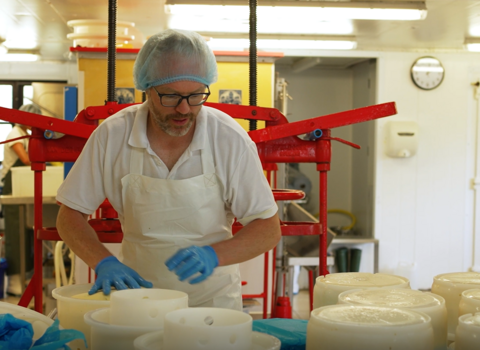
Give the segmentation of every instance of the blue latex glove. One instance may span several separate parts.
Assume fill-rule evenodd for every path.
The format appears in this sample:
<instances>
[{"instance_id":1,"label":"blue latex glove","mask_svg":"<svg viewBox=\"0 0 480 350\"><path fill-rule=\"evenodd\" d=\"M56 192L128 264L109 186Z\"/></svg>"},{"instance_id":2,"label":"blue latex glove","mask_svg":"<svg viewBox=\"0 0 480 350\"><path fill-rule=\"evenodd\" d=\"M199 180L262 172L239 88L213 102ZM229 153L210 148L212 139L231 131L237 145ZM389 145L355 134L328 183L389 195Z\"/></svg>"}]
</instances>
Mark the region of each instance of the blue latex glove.
<instances>
[{"instance_id":1,"label":"blue latex glove","mask_svg":"<svg viewBox=\"0 0 480 350\"><path fill-rule=\"evenodd\" d=\"M142 287L151 288L153 284L143 279L139 274L129 267L119 262L117 258L113 256L109 256L100 261L96 266L95 271L97 278L94 285L87 294L92 295L102 288L105 295L109 295L111 290L112 285L118 290L122 290L130 288L135 289Z\"/></svg>"},{"instance_id":2,"label":"blue latex glove","mask_svg":"<svg viewBox=\"0 0 480 350\"><path fill-rule=\"evenodd\" d=\"M0 315L0 349L4 350L26 350L31 348L33 335L34 334L32 325L28 322L24 320L15 318L13 315L7 313Z\"/></svg>"},{"instance_id":3,"label":"blue latex glove","mask_svg":"<svg viewBox=\"0 0 480 350\"><path fill-rule=\"evenodd\" d=\"M42 337L38 339L30 349L31 350L70 350L72 349L66 344L76 339L82 339L86 347L87 347L86 339L83 333L77 330L73 329L59 329L59 321L57 318L52 325L46 330Z\"/></svg>"},{"instance_id":4,"label":"blue latex glove","mask_svg":"<svg viewBox=\"0 0 480 350\"><path fill-rule=\"evenodd\" d=\"M214 268L218 266L218 258L214 249L210 246L205 246L201 247L197 246L191 246L187 248L181 249L174 255L168 259L165 263L169 270L175 272L181 282L200 272L200 275L190 280L189 283L194 284L202 282L213 273Z\"/></svg>"}]
</instances>

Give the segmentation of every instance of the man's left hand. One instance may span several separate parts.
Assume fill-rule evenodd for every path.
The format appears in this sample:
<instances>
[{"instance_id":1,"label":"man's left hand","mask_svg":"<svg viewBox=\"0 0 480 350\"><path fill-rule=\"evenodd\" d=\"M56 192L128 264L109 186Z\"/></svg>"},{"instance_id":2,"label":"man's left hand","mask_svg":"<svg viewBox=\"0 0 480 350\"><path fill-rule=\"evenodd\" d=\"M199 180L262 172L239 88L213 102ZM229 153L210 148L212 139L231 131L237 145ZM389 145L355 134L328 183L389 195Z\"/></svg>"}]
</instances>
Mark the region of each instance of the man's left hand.
<instances>
[{"instance_id":1,"label":"man's left hand","mask_svg":"<svg viewBox=\"0 0 480 350\"><path fill-rule=\"evenodd\" d=\"M174 255L168 259L165 263L169 270L175 272L181 282L200 272L200 275L190 280L189 283L194 284L202 282L213 273L214 268L218 266L218 258L214 249L210 246L205 246L201 247L197 246L191 246L187 248L181 249Z\"/></svg>"}]
</instances>

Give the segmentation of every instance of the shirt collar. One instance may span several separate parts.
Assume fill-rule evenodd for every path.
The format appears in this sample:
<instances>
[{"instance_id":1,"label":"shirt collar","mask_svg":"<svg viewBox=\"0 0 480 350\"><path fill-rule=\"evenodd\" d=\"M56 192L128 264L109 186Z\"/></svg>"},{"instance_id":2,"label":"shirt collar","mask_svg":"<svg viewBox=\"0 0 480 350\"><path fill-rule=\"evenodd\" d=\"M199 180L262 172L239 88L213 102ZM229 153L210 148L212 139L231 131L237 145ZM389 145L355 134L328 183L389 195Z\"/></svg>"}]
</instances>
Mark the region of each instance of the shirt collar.
<instances>
[{"instance_id":1,"label":"shirt collar","mask_svg":"<svg viewBox=\"0 0 480 350\"><path fill-rule=\"evenodd\" d=\"M146 132L147 128L148 107L148 103L146 100L138 109L135 116L131 133L129 138L128 145L139 148L147 148L148 140Z\"/></svg>"},{"instance_id":2,"label":"shirt collar","mask_svg":"<svg viewBox=\"0 0 480 350\"><path fill-rule=\"evenodd\" d=\"M134 119L132 130L129 138L128 145L139 148L147 148L148 144L149 144L146 132L147 128L148 108L148 103L146 100L138 109ZM196 125L194 135L190 147L190 151L200 150L205 147L207 123L206 113L206 107L202 106L196 118Z\"/></svg>"},{"instance_id":3,"label":"shirt collar","mask_svg":"<svg viewBox=\"0 0 480 350\"><path fill-rule=\"evenodd\" d=\"M202 107L196 118L196 125L194 135L191 143L189 148L191 152L205 148L206 137L207 125L207 120L206 116L207 114L205 105Z\"/></svg>"}]
</instances>

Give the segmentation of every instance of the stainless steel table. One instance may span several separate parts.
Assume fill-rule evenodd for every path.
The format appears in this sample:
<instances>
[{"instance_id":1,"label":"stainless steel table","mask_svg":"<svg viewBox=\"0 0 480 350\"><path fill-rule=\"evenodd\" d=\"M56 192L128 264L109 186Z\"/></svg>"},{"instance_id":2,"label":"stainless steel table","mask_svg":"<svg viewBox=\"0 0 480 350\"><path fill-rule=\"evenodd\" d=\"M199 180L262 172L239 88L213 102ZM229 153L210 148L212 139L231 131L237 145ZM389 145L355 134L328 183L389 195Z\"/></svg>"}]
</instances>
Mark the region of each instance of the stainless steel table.
<instances>
[{"instance_id":1,"label":"stainless steel table","mask_svg":"<svg viewBox=\"0 0 480 350\"><path fill-rule=\"evenodd\" d=\"M336 236L338 238L334 238L329 248L332 248L333 246L344 245L367 244L371 243L374 247L374 265L373 267L374 273L378 273L379 269L379 240L372 238L346 237L345 238Z\"/></svg>"},{"instance_id":2,"label":"stainless steel table","mask_svg":"<svg viewBox=\"0 0 480 350\"><path fill-rule=\"evenodd\" d=\"M379 240L371 238L334 238L331 243L329 247L330 248L341 245L371 244L373 244L374 248L373 267L374 273L378 273L379 265L378 261L379 255ZM318 256L316 257L292 257L288 258L289 278L288 284L290 291L293 291L293 287L294 283L293 277L294 273L293 272L294 266L319 266L319 260ZM327 266L334 266L334 256L327 256Z\"/></svg>"}]
</instances>

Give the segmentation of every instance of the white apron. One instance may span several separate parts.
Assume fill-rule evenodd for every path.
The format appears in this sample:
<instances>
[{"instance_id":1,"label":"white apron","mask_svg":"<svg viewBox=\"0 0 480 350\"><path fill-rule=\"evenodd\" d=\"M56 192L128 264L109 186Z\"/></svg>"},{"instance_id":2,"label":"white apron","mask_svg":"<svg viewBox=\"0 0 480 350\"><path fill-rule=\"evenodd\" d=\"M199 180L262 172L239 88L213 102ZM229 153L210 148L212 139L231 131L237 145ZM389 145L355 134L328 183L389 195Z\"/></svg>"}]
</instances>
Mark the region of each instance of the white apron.
<instances>
[{"instance_id":1,"label":"white apron","mask_svg":"<svg viewBox=\"0 0 480 350\"><path fill-rule=\"evenodd\" d=\"M124 219L122 225L124 235L120 257L122 262L136 271L145 279L152 282L154 287L183 291L189 294L189 307L218 307L242 310L241 283L238 264L214 268L214 273L201 283L191 285L187 281L181 282L175 273L168 270L164 262L180 249L193 245L204 246L231 238L231 226L234 218L226 212L215 170L210 144L207 139L201 154L203 174L189 179L176 180L152 178L142 175L145 149L133 147L131 158L130 173L122 178L122 194L124 210Z\"/></svg>"}]
</instances>

